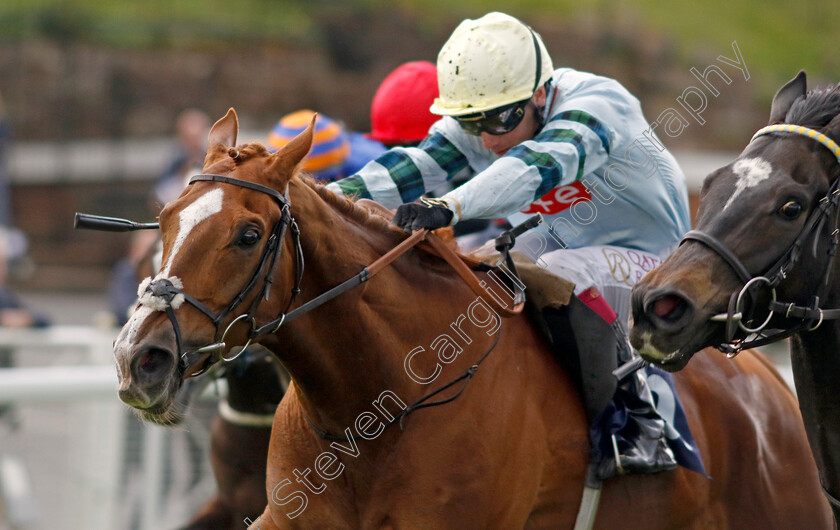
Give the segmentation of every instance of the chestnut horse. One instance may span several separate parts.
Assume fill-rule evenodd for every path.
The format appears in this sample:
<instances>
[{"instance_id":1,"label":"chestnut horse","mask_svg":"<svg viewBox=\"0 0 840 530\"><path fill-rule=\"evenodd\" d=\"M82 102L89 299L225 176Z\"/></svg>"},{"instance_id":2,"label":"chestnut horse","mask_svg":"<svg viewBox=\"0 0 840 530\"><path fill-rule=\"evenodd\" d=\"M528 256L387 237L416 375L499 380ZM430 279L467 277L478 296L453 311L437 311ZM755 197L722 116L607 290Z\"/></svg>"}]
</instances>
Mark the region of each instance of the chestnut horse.
<instances>
[{"instance_id":1,"label":"chestnut horse","mask_svg":"<svg viewBox=\"0 0 840 530\"><path fill-rule=\"evenodd\" d=\"M292 376L292 384L276 412L266 471L268 506L251 528L570 528L574 524L587 471L589 446L584 408L570 378L557 363L537 327L524 314L501 321L487 297L477 296L444 260L423 250L412 248L368 281L366 267L406 240L407 234L383 218L297 174L297 166L312 145L312 126L274 155L258 144L235 146L239 123L232 109L212 127L204 170L178 199L168 204L159 216L164 245L163 270L146 287L141 303L114 343L122 400L153 422L172 421L171 407L184 380L224 355L224 349L252 338L274 352ZM710 477L681 469L665 474L617 477L604 484L596 525L608 528L825 528L829 519L793 396L772 368L756 356L744 355L734 363L708 356L675 379ZM434 398L441 406L422 400L438 388L446 388ZM749 387L732 388L733 378L753 381ZM489 273L475 272L484 285L493 285ZM320 294L344 292L326 303Z\"/></svg>"},{"instance_id":2,"label":"chestnut horse","mask_svg":"<svg viewBox=\"0 0 840 530\"><path fill-rule=\"evenodd\" d=\"M634 288L633 298L635 326L630 337L645 358L671 370L682 369L698 349L715 344L732 356L745 346L761 344L791 336L791 356L794 378L804 423L826 495L832 505L835 522L840 522L840 354L840 291L838 263L834 260L840 223L840 150L834 142L840 140L840 86L806 93L806 74L802 72L778 91L772 102L769 126L759 131L735 161L709 175L703 184L696 230L687 234L684 244Z\"/></svg>"}]
</instances>

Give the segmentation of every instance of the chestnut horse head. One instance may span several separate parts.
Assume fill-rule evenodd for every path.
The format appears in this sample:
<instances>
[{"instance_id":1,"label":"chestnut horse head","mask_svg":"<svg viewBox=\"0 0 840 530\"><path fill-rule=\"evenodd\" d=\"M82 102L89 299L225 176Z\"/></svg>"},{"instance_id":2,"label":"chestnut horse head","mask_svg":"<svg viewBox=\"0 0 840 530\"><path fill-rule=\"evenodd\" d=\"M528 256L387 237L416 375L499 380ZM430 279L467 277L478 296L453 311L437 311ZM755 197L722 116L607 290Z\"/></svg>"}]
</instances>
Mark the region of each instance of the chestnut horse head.
<instances>
[{"instance_id":1,"label":"chestnut horse head","mask_svg":"<svg viewBox=\"0 0 840 530\"><path fill-rule=\"evenodd\" d=\"M697 351L714 345L732 357L745 347L757 346L791 336L792 367L803 418L824 488L840 522L840 409L837 405L840 338L840 288L836 255L840 227L840 86L806 92L806 75L802 71L775 94L768 126L758 131L736 161L708 175L702 187L696 229L687 234L679 248L634 288L632 343L646 359L672 371L682 369Z\"/></svg>"},{"instance_id":2,"label":"chestnut horse head","mask_svg":"<svg viewBox=\"0 0 840 530\"><path fill-rule=\"evenodd\" d=\"M239 149L235 148L239 120L232 109L211 128L203 175L195 176L180 198L166 205L160 215L164 251L160 273L140 284L138 307L119 335L115 345L121 400L140 410L143 418L160 423L176 423L179 419L173 409L176 396L185 379L202 371L229 350L222 341L243 345L248 339L249 325L262 317L269 321L291 302L291 291L270 288L276 272L283 279L282 286L295 285L293 268L278 265L290 265L293 261L277 259L281 253L297 251L285 235L292 223L285 191L299 163L311 148L312 125L282 149L270 156L260 144L249 144ZM187 242L191 248L206 248L208 252L181 252Z\"/></svg>"}]
</instances>

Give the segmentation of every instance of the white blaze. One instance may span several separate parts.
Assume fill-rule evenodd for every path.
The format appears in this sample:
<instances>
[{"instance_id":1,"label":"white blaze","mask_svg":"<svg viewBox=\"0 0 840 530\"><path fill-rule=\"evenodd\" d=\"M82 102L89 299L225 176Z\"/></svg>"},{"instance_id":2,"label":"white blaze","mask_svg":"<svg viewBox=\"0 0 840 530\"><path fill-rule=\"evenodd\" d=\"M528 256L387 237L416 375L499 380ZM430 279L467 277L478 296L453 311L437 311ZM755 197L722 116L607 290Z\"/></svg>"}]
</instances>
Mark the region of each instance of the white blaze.
<instances>
[{"instance_id":1,"label":"white blaze","mask_svg":"<svg viewBox=\"0 0 840 530\"><path fill-rule=\"evenodd\" d=\"M159 276L168 277L170 269L175 257L190 233L199 223L212 215L221 211L223 199L223 192L221 188L216 188L204 194L190 205L183 209L179 215L180 222L179 231L170 253L167 262Z\"/></svg>"},{"instance_id":2,"label":"white blaze","mask_svg":"<svg viewBox=\"0 0 840 530\"><path fill-rule=\"evenodd\" d=\"M769 162L761 158L749 158L738 160L733 166L733 170L737 178L735 190L724 206L724 210L731 204L741 192L748 188L754 187L770 177L772 171L772 167Z\"/></svg>"},{"instance_id":3,"label":"white blaze","mask_svg":"<svg viewBox=\"0 0 840 530\"><path fill-rule=\"evenodd\" d=\"M212 215L221 211L223 199L223 191L219 187L206 193L181 211L179 215L180 222L177 236L164 269L154 279L169 278L178 288L183 288L178 278L169 276L169 271L177 254L191 232L199 223ZM118 344L124 341L129 345L133 343L140 328L145 320L153 313L165 309L158 307L153 303L147 303L138 308L131 316L118 340ZM142 298L146 287L151 280L147 278L141 285L138 295ZM176 300L173 300L173 307L176 308ZM184 299L180 294L181 299L178 303ZM146 302L155 302L150 299Z\"/></svg>"}]
</instances>

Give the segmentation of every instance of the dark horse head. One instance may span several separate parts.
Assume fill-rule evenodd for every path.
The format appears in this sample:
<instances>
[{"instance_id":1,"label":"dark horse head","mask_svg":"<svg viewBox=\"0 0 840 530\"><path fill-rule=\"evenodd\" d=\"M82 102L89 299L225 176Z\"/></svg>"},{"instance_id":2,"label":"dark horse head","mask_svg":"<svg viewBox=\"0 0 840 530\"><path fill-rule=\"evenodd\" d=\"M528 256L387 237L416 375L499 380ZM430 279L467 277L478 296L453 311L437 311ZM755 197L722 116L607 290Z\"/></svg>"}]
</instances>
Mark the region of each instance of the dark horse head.
<instances>
[{"instance_id":1,"label":"dark horse head","mask_svg":"<svg viewBox=\"0 0 840 530\"><path fill-rule=\"evenodd\" d=\"M679 370L703 347L713 345L733 356L744 347L757 346L791 335L791 362L803 420L824 491L834 511L835 524L840 523L840 407L836 404L840 387L840 284L833 282L839 272L836 257L840 233L840 86L806 92L806 75L802 72L779 90L773 100L769 126L758 131L738 159L708 176L702 188L696 229L686 234L681 247L634 288L632 342L645 358L670 370Z\"/></svg>"},{"instance_id":2,"label":"dark horse head","mask_svg":"<svg viewBox=\"0 0 840 530\"><path fill-rule=\"evenodd\" d=\"M806 73L801 72L778 91L773 100L769 124L794 124L801 127L767 127L761 130L734 161L707 176L702 187L696 227L669 258L634 288L632 342L644 358L672 371L682 368L696 352L708 346L722 346L732 354L773 328L787 334L820 324L820 308L836 306L824 284L831 275L834 230L837 226L838 210L835 183L840 172L834 141L840 142L840 89L834 87L806 92Z\"/></svg>"}]
</instances>

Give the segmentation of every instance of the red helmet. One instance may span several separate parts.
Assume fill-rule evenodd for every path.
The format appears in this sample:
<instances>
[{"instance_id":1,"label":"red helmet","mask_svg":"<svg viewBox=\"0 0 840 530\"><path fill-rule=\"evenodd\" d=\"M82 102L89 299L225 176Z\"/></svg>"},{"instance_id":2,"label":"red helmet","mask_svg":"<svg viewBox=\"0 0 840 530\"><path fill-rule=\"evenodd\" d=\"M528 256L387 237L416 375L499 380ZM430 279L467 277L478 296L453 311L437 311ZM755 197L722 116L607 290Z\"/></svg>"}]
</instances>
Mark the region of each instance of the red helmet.
<instances>
[{"instance_id":1,"label":"red helmet","mask_svg":"<svg viewBox=\"0 0 840 530\"><path fill-rule=\"evenodd\" d=\"M385 144L403 144L416 143L425 138L431 125L440 118L428 110L439 93L437 81L437 73L435 65L426 61L416 61L403 64L388 75L380 85L373 99L371 109L371 119L372 131L368 136Z\"/></svg>"}]
</instances>

